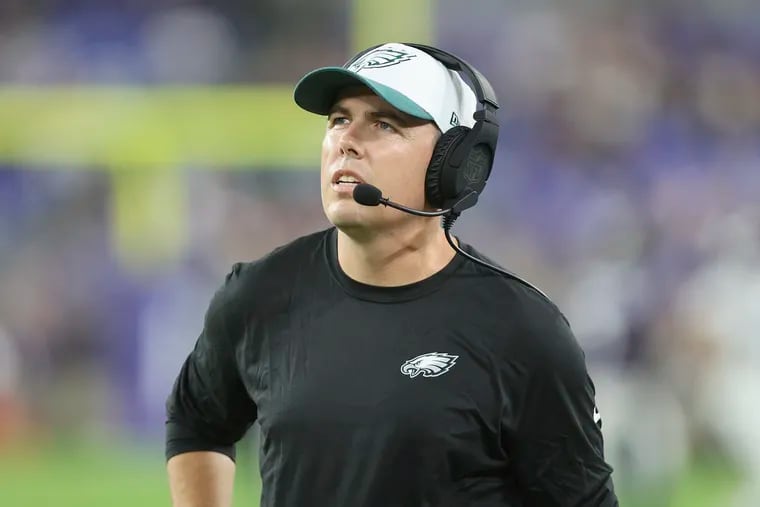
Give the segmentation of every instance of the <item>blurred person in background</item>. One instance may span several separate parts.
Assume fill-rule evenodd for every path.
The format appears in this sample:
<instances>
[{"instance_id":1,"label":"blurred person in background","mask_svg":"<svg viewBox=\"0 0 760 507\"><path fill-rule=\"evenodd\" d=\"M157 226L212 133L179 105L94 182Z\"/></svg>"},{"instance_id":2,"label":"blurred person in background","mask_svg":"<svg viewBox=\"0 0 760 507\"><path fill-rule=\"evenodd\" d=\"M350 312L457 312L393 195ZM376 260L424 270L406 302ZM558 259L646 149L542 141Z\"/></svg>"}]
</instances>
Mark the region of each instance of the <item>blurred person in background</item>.
<instances>
[{"instance_id":1,"label":"blurred person in background","mask_svg":"<svg viewBox=\"0 0 760 507\"><path fill-rule=\"evenodd\" d=\"M305 110L328 117L322 148L321 183L323 210L334 227L296 239L255 262L236 264L209 305L203 330L181 370L167 402L166 456L172 496L175 506L230 505L235 467L235 445L256 420L261 424L262 506L346 505L557 506L617 506L609 465L605 462L600 417L582 351L561 311L534 286L490 264L477 250L449 236L448 228L461 211L473 205L489 174L498 134L492 86L457 58L432 48L391 43L363 51L343 67L320 68L306 75L295 88L295 100ZM376 185L417 211L449 210L442 230L436 218L420 218L393 209L365 207L382 202L378 189ZM455 69L473 81L475 94Z\"/></svg>"},{"instance_id":2,"label":"blurred person in background","mask_svg":"<svg viewBox=\"0 0 760 507\"><path fill-rule=\"evenodd\" d=\"M757 366L760 362L760 342L757 338L757 331L760 327L760 269L760 248L757 225L760 221L760 208L734 205L734 212L728 221L708 224L702 232L701 241L713 260L700 269L680 290L674 305L674 318L667 330L680 338L666 345L678 349L678 353L667 354L674 382L686 393L695 439L710 442L728 456L744 473L729 505L736 507L754 505L760 495L760 409L760 371Z\"/></svg>"},{"instance_id":3,"label":"blurred person in background","mask_svg":"<svg viewBox=\"0 0 760 507\"><path fill-rule=\"evenodd\" d=\"M4 329L0 322L0 452L23 435L24 428L28 423L25 407L18 388L20 373L20 358L14 342Z\"/></svg>"}]
</instances>

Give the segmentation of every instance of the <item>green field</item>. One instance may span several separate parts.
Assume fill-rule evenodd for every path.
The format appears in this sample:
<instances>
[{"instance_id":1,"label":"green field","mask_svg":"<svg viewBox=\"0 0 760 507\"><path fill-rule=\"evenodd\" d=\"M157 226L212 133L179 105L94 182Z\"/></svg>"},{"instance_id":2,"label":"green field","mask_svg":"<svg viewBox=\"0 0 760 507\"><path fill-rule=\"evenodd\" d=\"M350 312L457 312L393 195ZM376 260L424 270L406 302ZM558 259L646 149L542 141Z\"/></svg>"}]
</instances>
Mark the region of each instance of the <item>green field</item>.
<instances>
[{"instance_id":1,"label":"green field","mask_svg":"<svg viewBox=\"0 0 760 507\"><path fill-rule=\"evenodd\" d=\"M93 446L67 445L43 450L0 453L0 507L142 507L170 505L162 446L158 445L155 449L133 448L106 449ZM250 454L239 452L238 467L234 505L253 507L258 505L260 483Z\"/></svg>"},{"instance_id":2,"label":"green field","mask_svg":"<svg viewBox=\"0 0 760 507\"><path fill-rule=\"evenodd\" d=\"M161 446L154 448L133 448L107 449L90 445L86 446L69 444L45 449L5 452L0 452L0 506L5 507L141 507L170 505ZM629 507L726 507L728 495L738 478L724 467L704 462L693 466L673 487L673 491L667 495L660 491L639 492L635 494L621 494L621 506ZM251 446L247 445L239 454L234 507L257 507L260 485Z\"/></svg>"}]
</instances>

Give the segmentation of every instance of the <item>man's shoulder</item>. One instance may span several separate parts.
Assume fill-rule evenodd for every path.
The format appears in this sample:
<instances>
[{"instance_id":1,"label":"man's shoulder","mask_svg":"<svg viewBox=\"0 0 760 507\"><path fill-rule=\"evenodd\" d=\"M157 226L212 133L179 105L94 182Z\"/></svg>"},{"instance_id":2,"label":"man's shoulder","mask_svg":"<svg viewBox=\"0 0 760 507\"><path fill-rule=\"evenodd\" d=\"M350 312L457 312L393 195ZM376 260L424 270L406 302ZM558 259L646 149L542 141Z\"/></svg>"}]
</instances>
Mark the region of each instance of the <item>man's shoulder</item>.
<instances>
[{"instance_id":1,"label":"man's shoulder","mask_svg":"<svg viewBox=\"0 0 760 507\"><path fill-rule=\"evenodd\" d=\"M277 247L262 257L252 261L234 263L230 272L226 276L225 283L243 282L252 280L259 281L263 278L272 277L282 280L282 277L294 272L296 267L319 260L318 258L332 229L326 229L299 237L287 243Z\"/></svg>"},{"instance_id":2,"label":"man's shoulder","mask_svg":"<svg viewBox=\"0 0 760 507\"><path fill-rule=\"evenodd\" d=\"M486 290L490 304L484 306L492 309L493 318L497 327L506 326L513 338L509 344L510 348L515 346L528 355L544 361L549 356L561 355L579 352L579 347L568 320L559 307L550 297L519 274L515 273L508 275L494 272L485 267L472 263L472 267L480 276L471 278L475 290ZM504 268L468 244L465 249L470 254L490 264Z\"/></svg>"},{"instance_id":3,"label":"man's shoulder","mask_svg":"<svg viewBox=\"0 0 760 507\"><path fill-rule=\"evenodd\" d=\"M483 287L484 278L489 281L490 290L495 292L493 295L495 300L509 305L514 309L520 309L519 313L531 321L533 317L550 317L562 313L552 299L522 275L504 267L469 244L463 244L463 249L469 254L486 263L505 271L505 273L498 273L484 266L471 262L469 269L476 273L478 277L466 277L479 289Z\"/></svg>"},{"instance_id":4,"label":"man's shoulder","mask_svg":"<svg viewBox=\"0 0 760 507\"><path fill-rule=\"evenodd\" d=\"M259 259L247 262L236 262L226 275L224 282L217 295L225 305L250 307L264 305L269 306L288 294L300 273L313 267L319 263L323 256L325 244L330 234L330 229L326 229L297 238L274 249Z\"/></svg>"}]
</instances>

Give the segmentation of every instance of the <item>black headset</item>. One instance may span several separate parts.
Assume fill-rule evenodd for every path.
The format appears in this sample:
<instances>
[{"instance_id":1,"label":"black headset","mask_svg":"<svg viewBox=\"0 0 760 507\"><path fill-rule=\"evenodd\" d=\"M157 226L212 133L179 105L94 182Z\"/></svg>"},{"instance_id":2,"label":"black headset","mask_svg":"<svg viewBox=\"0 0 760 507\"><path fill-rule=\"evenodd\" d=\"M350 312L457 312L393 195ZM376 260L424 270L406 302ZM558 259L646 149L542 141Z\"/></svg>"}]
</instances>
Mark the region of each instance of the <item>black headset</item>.
<instances>
[{"instance_id":1,"label":"black headset","mask_svg":"<svg viewBox=\"0 0 760 507\"><path fill-rule=\"evenodd\" d=\"M403 43L428 54L440 62L447 68L461 73L468 79L473 89L480 108L474 114L475 123L472 128L460 125L452 128L441 135L434 149L425 177L425 194L427 202L434 207L442 209L452 208L456 203L459 211L475 205L478 196L484 188L493 164L499 129L496 111L499 107L495 93L490 83L481 73L459 57L434 47L415 43ZM369 48L356 55L343 66L347 68L365 55L383 45L381 44ZM469 194L476 198L464 199Z\"/></svg>"}]
</instances>

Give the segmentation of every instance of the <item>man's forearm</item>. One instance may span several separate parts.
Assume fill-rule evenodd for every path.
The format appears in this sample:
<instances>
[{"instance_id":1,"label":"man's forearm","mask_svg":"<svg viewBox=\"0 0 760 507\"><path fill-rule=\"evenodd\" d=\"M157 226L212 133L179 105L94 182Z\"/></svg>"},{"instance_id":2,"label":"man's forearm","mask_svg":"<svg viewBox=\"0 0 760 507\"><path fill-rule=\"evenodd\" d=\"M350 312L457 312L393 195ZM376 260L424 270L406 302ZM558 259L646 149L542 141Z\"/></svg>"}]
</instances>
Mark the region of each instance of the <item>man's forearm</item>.
<instances>
[{"instance_id":1,"label":"man's forearm","mask_svg":"<svg viewBox=\"0 0 760 507\"><path fill-rule=\"evenodd\" d=\"M172 502L174 507L230 507L232 504L235 464L228 456L220 453L208 451L199 451L179 454L169 459L167 466Z\"/></svg>"}]
</instances>

